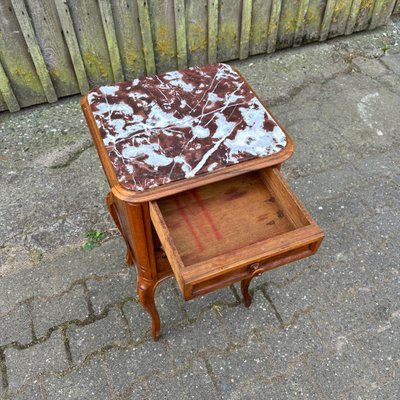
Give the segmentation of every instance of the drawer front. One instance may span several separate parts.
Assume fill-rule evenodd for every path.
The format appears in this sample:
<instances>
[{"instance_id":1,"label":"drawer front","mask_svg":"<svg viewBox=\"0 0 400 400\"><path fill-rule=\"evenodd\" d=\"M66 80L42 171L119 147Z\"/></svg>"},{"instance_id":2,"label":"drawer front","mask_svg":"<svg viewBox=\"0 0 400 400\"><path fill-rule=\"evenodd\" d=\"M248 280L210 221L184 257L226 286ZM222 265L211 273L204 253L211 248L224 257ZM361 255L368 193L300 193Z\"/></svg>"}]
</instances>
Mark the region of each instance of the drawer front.
<instances>
[{"instance_id":1,"label":"drawer front","mask_svg":"<svg viewBox=\"0 0 400 400\"><path fill-rule=\"evenodd\" d=\"M200 282L188 285L185 289L188 296L186 300L191 299L221 288L241 281L245 279L254 278L261 275L265 272L297 260L313 255L317 251L322 240L322 238L312 243L283 253L279 255L251 263L241 267L237 267L234 271L224 274L222 274L217 277Z\"/></svg>"},{"instance_id":2,"label":"drawer front","mask_svg":"<svg viewBox=\"0 0 400 400\"><path fill-rule=\"evenodd\" d=\"M323 238L323 233L293 193L276 168L269 168L264 170L247 174L163 199L150 203L150 216L185 299L189 299L252 276L262 273L267 270L313 254L317 249Z\"/></svg>"}]
</instances>

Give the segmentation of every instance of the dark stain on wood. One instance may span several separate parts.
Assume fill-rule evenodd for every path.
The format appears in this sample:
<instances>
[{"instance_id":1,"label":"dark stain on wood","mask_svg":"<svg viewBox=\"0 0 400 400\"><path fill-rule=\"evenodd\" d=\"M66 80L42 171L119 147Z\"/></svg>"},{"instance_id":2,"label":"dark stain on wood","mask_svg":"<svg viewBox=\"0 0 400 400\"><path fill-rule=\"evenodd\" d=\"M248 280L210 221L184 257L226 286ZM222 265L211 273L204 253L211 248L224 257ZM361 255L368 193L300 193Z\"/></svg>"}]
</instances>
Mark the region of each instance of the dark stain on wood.
<instances>
[{"instance_id":1,"label":"dark stain on wood","mask_svg":"<svg viewBox=\"0 0 400 400\"><path fill-rule=\"evenodd\" d=\"M241 190L238 188L232 188L225 192L224 197L225 200L228 201L234 200L239 198L243 196L247 193L247 191Z\"/></svg>"}]
</instances>

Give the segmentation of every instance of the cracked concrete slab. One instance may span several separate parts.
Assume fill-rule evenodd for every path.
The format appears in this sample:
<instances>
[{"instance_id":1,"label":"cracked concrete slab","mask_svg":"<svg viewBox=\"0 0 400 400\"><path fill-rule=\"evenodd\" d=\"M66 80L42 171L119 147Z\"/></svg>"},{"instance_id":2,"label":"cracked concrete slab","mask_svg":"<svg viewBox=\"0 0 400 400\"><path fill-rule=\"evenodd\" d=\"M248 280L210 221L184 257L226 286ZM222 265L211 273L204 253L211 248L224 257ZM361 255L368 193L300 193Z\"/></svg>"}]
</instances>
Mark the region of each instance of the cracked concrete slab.
<instances>
[{"instance_id":1,"label":"cracked concrete slab","mask_svg":"<svg viewBox=\"0 0 400 400\"><path fill-rule=\"evenodd\" d=\"M325 231L326 238L316 256L267 273L251 282L255 300L251 309L244 309L237 285L185 303L174 280L161 284L156 294L163 323L160 342L151 342L149 318L137 302L134 275L124 267L125 248L106 210L104 200L108 186L84 122L77 96L56 103L31 107L14 114L0 113L0 398L7 399L110 398L123 400L137 398L189 398L193 393L203 398L236 399L261 397L274 399L323 398L398 398L398 387L400 301L398 291L400 275L399 233L400 169L399 161L400 101L400 21L379 29L308 46L233 62L293 137L296 147L294 156L281 169L292 187ZM82 249L88 230L105 231L107 239L91 251Z\"/></svg>"}]
</instances>

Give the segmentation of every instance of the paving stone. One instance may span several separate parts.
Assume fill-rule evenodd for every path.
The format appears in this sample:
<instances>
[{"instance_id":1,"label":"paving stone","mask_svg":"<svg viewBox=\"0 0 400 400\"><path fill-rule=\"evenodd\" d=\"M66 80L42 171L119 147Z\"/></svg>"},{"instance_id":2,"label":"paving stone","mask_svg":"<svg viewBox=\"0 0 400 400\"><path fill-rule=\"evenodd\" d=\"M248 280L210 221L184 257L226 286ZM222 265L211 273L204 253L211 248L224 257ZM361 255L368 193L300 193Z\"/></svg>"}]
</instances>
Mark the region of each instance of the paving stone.
<instances>
[{"instance_id":1,"label":"paving stone","mask_svg":"<svg viewBox=\"0 0 400 400\"><path fill-rule=\"evenodd\" d=\"M355 299L349 296L344 302L331 307L327 307L322 310L319 309L311 312L310 317L318 327L318 329L326 340L331 341L333 343L343 337L368 330L373 330L376 326L376 322L372 318L372 313L373 311L369 305L364 303L363 305Z\"/></svg>"},{"instance_id":2,"label":"paving stone","mask_svg":"<svg viewBox=\"0 0 400 400\"><path fill-rule=\"evenodd\" d=\"M10 390L16 389L28 380L42 373L57 372L65 370L68 366L66 351L62 335L59 331L54 331L50 338L42 343L36 344L23 350L19 350L14 348L6 348L5 353L8 381Z\"/></svg>"},{"instance_id":3,"label":"paving stone","mask_svg":"<svg viewBox=\"0 0 400 400\"><path fill-rule=\"evenodd\" d=\"M112 399L111 390L107 381L107 376L104 367L99 359L95 358L86 365L69 373L64 376L51 376L43 381L45 399L59 400L70 399Z\"/></svg>"},{"instance_id":4,"label":"paving stone","mask_svg":"<svg viewBox=\"0 0 400 400\"><path fill-rule=\"evenodd\" d=\"M389 240L395 242L397 249L400 244L399 238L400 228L398 222L398 218L395 211L388 210L364 220L360 223L360 227L361 231L370 241L374 246L379 246Z\"/></svg>"},{"instance_id":5,"label":"paving stone","mask_svg":"<svg viewBox=\"0 0 400 400\"><path fill-rule=\"evenodd\" d=\"M308 368L303 364L297 364L291 373L279 378L270 380L266 379L265 381L261 379L257 381L257 384L245 384L244 387L240 387L228 398L231 400L248 400L259 399L272 400L283 399L287 400L308 399L314 399L318 400L323 398L321 394L312 382L305 369Z\"/></svg>"},{"instance_id":6,"label":"paving stone","mask_svg":"<svg viewBox=\"0 0 400 400\"><path fill-rule=\"evenodd\" d=\"M342 194L335 198L331 199L326 199L311 203L308 207L309 212L311 212L313 217L316 221L323 229L327 229L331 228L333 230L339 226L347 225L351 221L357 220L361 217L366 217L366 210L363 203L364 199L362 198L360 190L358 188ZM371 209L370 214L374 213Z\"/></svg>"},{"instance_id":7,"label":"paving stone","mask_svg":"<svg viewBox=\"0 0 400 400\"><path fill-rule=\"evenodd\" d=\"M62 253L48 261L44 258L40 266L20 271L4 276L0 279L0 293L4 294L0 299L0 315L4 314L10 311L17 303L35 296L53 296L59 294L68 290L73 283L77 281L88 277L93 274L100 276L109 274L113 272L120 271L124 264L124 245L123 240L111 240L90 251L86 251L82 249L63 249Z\"/></svg>"},{"instance_id":8,"label":"paving stone","mask_svg":"<svg viewBox=\"0 0 400 400\"><path fill-rule=\"evenodd\" d=\"M184 370L176 376L168 378L161 378L157 377L149 382L153 395L154 399L169 399L174 400L178 398L187 399L215 399L219 397L208 373L203 361L199 360L194 360L189 370Z\"/></svg>"},{"instance_id":9,"label":"paving stone","mask_svg":"<svg viewBox=\"0 0 400 400\"><path fill-rule=\"evenodd\" d=\"M379 77L379 76L387 74L388 72L387 68L378 60L376 59L372 59L361 57L357 57L352 60L352 63L356 65L359 69L362 74L365 74L373 78Z\"/></svg>"},{"instance_id":10,"label":"paving stone","mask_svg":"<svg viewBox=\"0 0 400 400\"><path fill-rule=\"evenodd\" d=\"M400 94L400 78L399 76L394 74L389 74L391 75L387 75L381 76L377 79L380 83L384 85L390 90L398 94Z\"/></svg>"},{"instance_id":11,"label":"paving stone","mask_svg":"<svg viewBox=\"0 0 400 400\"><path fill-rule=\"evenodd\" d=\"M118 393L124 393L130 386L136 380L146 376L159 376L164 373L169 375L173 374L172 366L170 360L170 356L165 347L163 339L157 342L149 341L137 347L131 347L124 349L112 349L107 352L106 357L106 362L111 375L113 386Z\"/></svg>"},{"instance_id":12,"label":"paving stone","mask_svg":"<svg viewBox=\"0 0 400 400\"><path fill-rule=\"evenodd\" d=\"M23 345L30 343L32 340L32 336L30 319L29 312L28 308L26 304L20 304L16 309L1 317L0 318L0 347L13 342L17 342Z\"/></svg>"},{"instance_id":13,"label":"paving stone","mask_svg":"<svg viewBox=\"0 0 400 400\"><path fill-rule=\"evenodd\" d=\"M400 54L395 54L393 55L388 55L381 58L381 62L384 64L391 70L396 74L400 76Z\"/></svg>"},{"instance_id":14,"label":"paving stone","mask_svg":"<svg viewBox=\"0 0 400 400\"><path fill-rule=\"evenodd\" d=\"M151 319L149 315L139 303L138 303L136 299L134 301L130 301L125 304L123 308L123 312L125 316L128 321L130 331L132 339L137 342L142 340L146 337L150 338L151 332ZM165 327L164 322L162 318L162 324L161 328Z\"/></svg>"},{"instance_id":15,"label":"paving stone","mask_svg":"<svg viewBox=\"0 0 400 400\"><path fill-rule=\"evenodd\" d=\"M128 393L126 399L129 400L147 399L151 398L151 397L146 387L140 384L135 384L124 393Z\"/></svg>"},{"instance_id":16,"label":"paving stone","mask_svg":"<svg viewBox=\"0 0 400 400\"><path fill-rule=\"evenodd\" d=\"M276 372L273 361L266 351L265 347L259 344L254 337L250 337L247 343L242 347L231 352L227 355L212 353L208 353L208 360L210 364L224 398L230 399L233 392L247 381L251 377L262 375L273 376Z\"/></svg>"},{"instance_id":17,"label":"paving stone","mask_svg":"<svg viewBox=\"0 0 400 400\"><path fill-rule=\"evenodd\" d=\"M398 400L400 397L400 381L398 378L397 372L395 377L389 381L382 384L378 384L374 383L368 388L361 388L357 385L349 391L346 395L346 399L351 400L367 399L370 400Z\"/></svg>"},{"instance_id":18,"label":"paving stone","mask_svg":"<svg viewBox=\"0 0 400 400\"><path fill-rule=\"evenodd\" d=\"M371 211L375 214L383 214L387 211L394 211L400 209L400 193L398 188L395 183L387 180L383 180L374 184L357 190L358 194L363 200L364 203L368 205ZM369 212L364 208L360 207L360 211Z\"/></svg>"},{"instance_id":19,"label":"paving stone","mask_svg":"<svg viewBox=\"0 0 400 400\"><path fill-rule=\"evenodd\" d=\"M346 392L355 385L360 392L364 388L368 387L370 382L374 382L377 378L369 359L363 353L358 351L351 342L343 340L340 345L336 354L328 355L322 359L310 357L309 362L316 380L324 390L327 399L336 399L340 398L341 394Z\"/></svg>"},{"instance_id":20,"label":"paving stone","mask_svg":"<svg viewBox=\"0 0 400 400\"><path fill-rule=\"evenodd\" d=\"M115 302L128 299L133 297L134 293L136 293L136 286L133 275L128 268L124 271L107 279L97 280L92 279L87 281L87 286L90 292L90 297L96 314L101 314L106 306Z\"/></svg>"},{"instance_id":21,"label":"paving stone","mask_svg":"<svg viewBox=\"0 0 400 400\"><path fill-rule=\"evenodd\" d=\"M155 299L156 305L160 315L161 320L164 326L171 326L184 323L188 320L187 319L186 315L182 309L183 308L181 302L182 297L177 286L175 279L170 279L165 282L162 282L157 288L155 295Z\"/></svg>"},{"instance_id":22,"label":"paving stone","mask_svg":"<svg viewBox=\"0 0 400 400\"><path fill-rule=\"evenodd\" d=\"M295 193L299 195L300 199L306 199L321 200L335 197L343 193L350 188L360 184L361 178L357 171L349 164L343 164L343 166L318 173L312 175L312 177L304 177L294 180L293 183Z\"/></svg>"},{"instance_id":23,"label":"paving stone","mask_svg":"<svg viewBox=\"0 0 400 400\"><path fill-rule=\"evenodd\" d=\"M288 368L288 364L296 361L299 357L314 353L318 353L323 354L325 350L324 345L318 334L316 327L307 316L301 316L295 323L279 331L272 331L266 330L261 333L262 341L273 356L274 361L281 371L285 372Z\"/></svg>"},{"instance_id":24,"label":"paving stone","mask_svg":"<svg viewBox=\"0 0 400 400\"><path fill-rule=\"evenodd\" d=\"M7 397L7 400L41 400L42 398L42 394L40 386L35 382L32 384L28 385L21 390L16 393L9 393L9 397Z\"/></svg>"},{"instance_id":25,"label":"paving stone","mask_svg":"<svg viewBox=\"0 0 400 400\"><path fill-rule=\"evenodd\" d=\"M184 301L182 296L180 296L181 304L185 309L190 320L191 319L195 319L199 314L203 312L207 309L211 308L215 305L223 305L234 304L238 302L232 291L230 287L225 287L225 288L200 296L188 301Z\"/></svg>"},{"instance_id":26,"label":"paving stone","mask_svg":"<svg viewBox=\"0 0 400 400\"><path fill-rule=\"evenodd\" d=\"M174 327L170 329L166 327L165 339L170 349L177 367L182 367L189 359L200 352L216 350L225 350L228 346L228 339L226 329L218 320L215 315L219 311L209 310L200 316L194 323L178 328Z\"/></svg>"},{"instance_id":27,"label":"paving stone","mask_svg":"<svg viewBox=\"0 0 400 400\"><path fill-rule=\"evenodd\" d=\"M68 321L79 320L83 320L88 317L88 307L83 287L80 285L74 287L68 292L59 297L56 297L48 299L32 300L32 316L35 332L37 337L45 336L50 328Z\"/></svg>"},{"instance_id":28,"label":"paving stone","mask_svg":"<svg viewBox=\"0 0 400 400\"><path fill-rule=\"evenodd\" d=\"M298 175L310 175L328 169L339 166L344 163L351 149L349 144L339 136L331 135L329 140L322 148L318 140L322 132L331 130L325 122L314 118L305 118L303 117L295 121L290 125L286 127L293 139L296 145L296 150L291 158L284 166L285 169L294 169ZM316 98L313 102L318 103ZM319 107L316 103L314 107Z\"/></svg>"},{"instance_id":29,"label":"paving stone","mask_svg":"<svg viewBox=\"0 0 400 400\"><path fill-rule=\"evenodd\" d=\"M329 303L329 300L324 292L322 286L320 289L319 284L323 272L319 269L315 267L309 269L301 275L295 280L282 287L268 286L266 290L282 319L286 324L290 323L295 316L296 315L304 311L317 306L322 306Z\"/></svg>"},{"instance_id":30,"label":"paving stone","mask_svg":"<svg viewBox=\"0 0 400 400\"><path fill-rule=\"evenodd\" d=\"M261 291L257 290L254 294L251 306L247 309L242 303L234 307L221 307L219 320L225 327L231 343L237 344L242 342L248 338L254 331L269 329L278 329L280 326L279 322L271 305L266 299Z\"/></svg>"},{"instance_id":31,"label":"paving stone","mask_svg":"<svg viewBox=\"0 0 400 400\"><path fill-rule=\"evenodd\" d=\"M373 333L369 332L365 332L359 336L354 340L356 348L368 355L369 359L371 360L379 374L387 378L395 376L400 365L400 337L399 333L400 325L400 321L395 319L393 322L378 328Z\"/></svg>"},{"instance_id":32,"label":"paving stone","mask_svg":"<svg viewBox=\"0 0 400 400\"><path fill-rule=\"evenodd\" d=\"M72 325L67 331L69 339L72 358L74 363L80 363L84 361L86 356L107 346L127 343L128 339L128 334L122 318L121 313L118 309L111 309L108 313L108 315L102 319L84 326Z\"/></svg>"}]
</instances>

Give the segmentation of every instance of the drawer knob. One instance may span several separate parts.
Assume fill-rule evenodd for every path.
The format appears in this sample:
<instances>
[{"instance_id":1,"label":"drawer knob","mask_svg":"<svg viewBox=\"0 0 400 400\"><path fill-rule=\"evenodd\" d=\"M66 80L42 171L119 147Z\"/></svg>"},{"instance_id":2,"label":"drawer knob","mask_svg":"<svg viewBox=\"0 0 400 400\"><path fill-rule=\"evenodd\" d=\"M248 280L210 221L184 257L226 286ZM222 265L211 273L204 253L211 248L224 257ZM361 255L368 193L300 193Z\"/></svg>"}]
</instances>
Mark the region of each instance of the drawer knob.
<instances>
[{"instance_id":1,"label":"drawer knob","mask_svg":"<svg viewBox=\"0 0 400 400\"><path fill-rule=\"evenodd\" d=\"M257 262L255 263L254 263L250 265L250 269L254 271L258 269L260 265L260 264L261 263Z\"/></svg>"}]
</instances>

